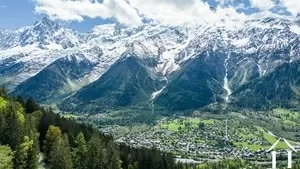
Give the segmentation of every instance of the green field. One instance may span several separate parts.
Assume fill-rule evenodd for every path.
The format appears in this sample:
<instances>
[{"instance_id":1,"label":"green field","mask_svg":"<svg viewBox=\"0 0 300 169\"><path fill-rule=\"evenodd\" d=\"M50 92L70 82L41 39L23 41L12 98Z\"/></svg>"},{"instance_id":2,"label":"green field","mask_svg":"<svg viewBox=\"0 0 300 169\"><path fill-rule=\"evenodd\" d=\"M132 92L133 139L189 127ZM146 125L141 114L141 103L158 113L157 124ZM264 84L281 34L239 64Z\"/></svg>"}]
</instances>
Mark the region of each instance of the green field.
<instances>
[{"instance_id":1,"label":"green field","mask_svg":"<svg viewBox=\"0 0 300 169\"><path fill-rule=\"evenodd\" d=\"M245 139L250 138L257 137L255 135L251 133L246 133L248 134L244 133L240 133L239 136Z\"/></svg>"},{"instance_id":2,"label":"green field","mask_svg":"<svg viewBox=\"0 0 300 169\"><path fill-rule=\"evenodd\" d=\"M285 109L274 109L273 112L274 110L274 114L279 115L288 116L288 118L293 119L297 119L299 117L299 113L297 112L292 112L291 110Z\"/></svg>"},{"instance_id":3,"label":"green field","mask_svg":"<svg viewBox=\"0 0 300 169\"><path fill-rule=\"evenodd\" d=\"M279 116L281 120L282 120L284 124L291 125L297 125L297 122L296 121L299 117L299 113L297 112L292 112L291 110L285 109L274 109L273 111L275 115Z\"/></svg>"},{"instance_id":4,"label":"green field","mask_svg":"<svg viewBox=\"0 0 300 169\"><path fill-rule=\"evenodd\" d=\"M199 128L199 124L202 123L205 125L211 125L215 124L215 120L213 119L203 119L195 117L189 117L185 118L179 119L163 122L160 126L163 128L166 128L171 131L178 131L179 129L184 130L190 128L194 129Z\"/></svg>"},{"instance_id":5,"label":"green field","mask_svg":"<svg viewBox=\"0 0 300 169\"><path fill-rule=\"evenodd\" d=\"M248 129L244 127L239 129L238 130L238 135L243 138L245 139L249 138L253 138L257 136L258 134L259 136L259 132L257 131L251 131Z\"/></svg>"},{"instance_id":6,"label":"green field","mask_svg":"<svg viewBox=\"0 0 300 169\"><path fill-rule=\"evenodd\" d=\"M206 143L206 141L202 139L197 139L196 142L199 143Z\"/></svg>"},{"instance_id":7,"label":"green field","mask_svg":"<svg viewBox=\"0 0 300 169\"><path fill-rule=\"evenodd\" d=\"M241 138L246 139L255 138L259 138L261 134L262 131L261 130L259 127L256 127L252 130L248 129L250 128L243 127L243 128L238 129L238 134ZM265 149L267 149L267 147L263 145L250 144L246 142L233 142L234 145L238 147L251 149L251 150L255 151Z\"/></svg>"},{"instance_id":8,"label":"green field","mask_svg":"<svg viewBox=\"0 0 300 169\"><path fill-rule=\"evenodd\" d=\"M248 148L254 151L265 149L266 149L266 147L261 145L252 145L245 142L233 142L234 145L240 147L244 148Z\"/></svg>"},{"instance_id":9,"label":"green field","mask_svg":"<svg viewBox=\"0 0 300 169\"><path fill-rule=\"evenodd\" d=\"M188 121L194 124L197 124L197 126L200 122L205 124L208 125L213 125L215 122L215 120L213 119L204 120L200 118L187 118L186 122L187 121Z\"/></svg>"},{"instance_id":10,"label":"green field","mask_svg":"<svg viewBox=\"0 0 300 169\"><path fill-rule=\"evenodd\" d=\"M278 139L273 136L265 132L264 133L263 135L264 137L270 144L271 145L273 145L277 140ZM275 148L278 149L283 149L288 148L288 146L284 141L280 141Z\"/></svg>"},{"instance_id":11,"label":"green field","mask_svg":"<svg viewBox=\"0 0 300 169\"><path fill-rule=\"evenodd\" d=\"M67 119L76 119L80 117L81 116L77 116L72 114L62 114L63 117Z\"/></svg>"},{"instance_id":12,"label":"green field","mask_svg":"<svg viewBox=\"0 0 300 169\"><path fill-rule=\"evenodd\" d=\"M268 149L276 142L278 138L266 132L261 128L257 126L257 130L255 131L247 131L247 129L243 128L238 131L240 131L239 136L245 139L252 138L258 138L262 136L268 143L268 144L262 145L248 144L250 143L244 142L233 142L233 144L239 147L246 148L248 148L254 151L261 149L267 150ZM288 148L288 146L284 141L280 141L275 148L276 149L283 149ZM293 142L289 142L292 144L293 144Z\"/></svg>"},{"instance_id":13,"label":"green field","mask_svg":"<svg viewBox=\"0 0 300 169\"><path fill-rule=\"evenodd\" d=\"M244 148L248 148L254 151L261 150L266 150L270 148L277 140L277 138L269 133L265 131L260 127L258 126L251 127L253 128L243 127L237 128L235 131L235 135L237 135L245 141L237 142L233 142L234 145L238 147ZM187 117L185 118L181 118L170 120L163 121L158 127L168 129L168 130L177 132L178 131L186 131L190 129L198 129L200 125L198 124L202 123L205 127L206 126L214 125L217 121L213 119L205 119L194 117ZM259 138L266 141L262 144L264 145L251 144L246 140L251 139L252 138ZM287 148L288 146L284 143L286 142L280 141L275 148L278 149ZM200 143L204 143L207 141L203 139L195 140L195 141ZM288 111L279 110L276 112L280 112L280 114L287 114ZM293 118L299 117L295 114L293 114Z\"/></svg>"},{"instance_id":14,"label":"green field","mask_svg":"<svg viewBox=\"0 0 300 169\"><path fill-rule=\"evenodd\" d=\"M176 121L171 122L169 123L171 124L163 125L164 128L166 128L171 131L179 131L177 130L181 127L182 128L185 126L180 124Z\"/></svg>"}]
</instances>

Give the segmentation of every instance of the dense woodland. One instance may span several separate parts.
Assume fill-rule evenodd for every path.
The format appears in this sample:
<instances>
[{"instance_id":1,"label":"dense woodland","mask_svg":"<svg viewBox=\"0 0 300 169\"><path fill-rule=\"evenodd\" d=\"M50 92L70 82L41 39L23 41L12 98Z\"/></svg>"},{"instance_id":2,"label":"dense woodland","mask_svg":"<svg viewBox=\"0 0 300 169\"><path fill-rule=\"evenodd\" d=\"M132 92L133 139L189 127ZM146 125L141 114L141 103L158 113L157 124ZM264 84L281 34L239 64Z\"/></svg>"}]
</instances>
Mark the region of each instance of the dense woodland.
<instances>
[{"instance_id":1,"label":"dense woodland","mask_svg":"<svg viewBox=\"0 0 300 169\"><path fill-rule=\"evenodd\" d=\"M162 153L155 149L136 149L128 147L124 145L116 145L113 141L112 137L105 136L96 131L92 127L77 123L71 120L63 118L56 114L50 109L45 109L36 104L31 98L25 101L20 97L14 98L10 98L5 90L1 88L0 93L0 169L9 169L13 168L20 169L35 169L43 164L52 169L121 169L170 169L183 168L183 165L176 165L172 154Z\"/></svg>"},{"instance_id":2,"label":"dense woodland","mask_svg":"<svg viewBox=\"0 0 300 169\"><path fill-rule=\"evenodd\" d=\"M91 127L84 124L80 124L72 120L66 119L55 113L50 109L45 109L36 104L32 98L25 101L20 97L14 98L9 97L5 89L0 89L0 169L36 169L42 166L51 169L146 169L232 169L249 168L250 164L240 160L232 161L224 161L216 163L196 165L192 165L175 163L174 157L168 153L163 153L155 149L133 148L123 145L118 145L114 143L112 137L103 135ZM261 167L252 167L253 169Z\"/></svg>"}]
</instances>

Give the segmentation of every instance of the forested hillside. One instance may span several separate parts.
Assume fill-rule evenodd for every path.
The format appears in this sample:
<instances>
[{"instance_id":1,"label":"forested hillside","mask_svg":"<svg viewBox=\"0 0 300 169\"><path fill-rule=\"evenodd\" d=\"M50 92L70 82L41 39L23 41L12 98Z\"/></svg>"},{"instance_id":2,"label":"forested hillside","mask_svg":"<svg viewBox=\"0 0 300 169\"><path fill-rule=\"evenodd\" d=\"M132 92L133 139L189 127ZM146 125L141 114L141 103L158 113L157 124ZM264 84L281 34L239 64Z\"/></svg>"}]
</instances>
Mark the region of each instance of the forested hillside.
<instances>
[{"instance_id":1,"label":"forested hillside","mask_svg":"<svg viewBox=\"0 0 300 169\"><path fill-rule=\"evenodd\" d=\"M169 154L160 152L154 149L135 149L122 145L116 145L111 137L105 136L101 134L92 128L61 117L53 113L51 109L46 110L38 105L31 99L23 101L21 97L15 98L10 98L5 90L1 89L0 94L0 169L37 169L41 164L51 169L128 169L179 169L184 167L180 166L176 166L173 156Z\"/></svg>"},{"instance_id":2,"label":"forested hillside","mask_svg":"<svg viewBox=\"0 0 300 169\"><path fill-rule=\"evenodd\" d=\"M137 148L129 147L125 145L118 145L114 143L112 137L103 135L93 128L62 117L51 110L42 108L32 99L25 101L20 97L14 98L9 97L5 89L0 89L0 169L35 169L39 168L54 169L236 169L245 168L260 169L265 167L255 166L247 161L235 160L220 161L215 163L195 164L186 164L176 163L174 157L168 153L163 153L155 149ZM300 168L296 159L294 168Z\"/></svg>"},{"instance_id":3,"label":"forested hillside","mask_svg":"<svg viewBox=\"0 0 300 169\"><path fill-rule=\"evenodd\" d=\"M290 108L299 107L300 95L299 89L300 81L300 61L296 61L292 63L285 63L278 67L271 73L262 78L258 78L250 82L243 85L232 93L232 104L240 108L249 108L259 110L271 109L275 107L281 107Z\"/></svg>"}]
</instances>

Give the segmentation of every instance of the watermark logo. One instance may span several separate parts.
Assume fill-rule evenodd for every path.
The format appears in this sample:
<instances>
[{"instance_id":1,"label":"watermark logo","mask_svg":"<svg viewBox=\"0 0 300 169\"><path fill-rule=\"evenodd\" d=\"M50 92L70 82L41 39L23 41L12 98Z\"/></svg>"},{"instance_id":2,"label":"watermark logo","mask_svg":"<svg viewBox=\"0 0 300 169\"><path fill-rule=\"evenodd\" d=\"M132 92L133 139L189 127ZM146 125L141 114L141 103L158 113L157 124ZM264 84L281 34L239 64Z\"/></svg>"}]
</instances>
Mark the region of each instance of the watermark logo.
<instances>
[{"instance_id":1,"label":"watermark logo","mask_svg":"<svg viewBox=\"0 0 300 169\"><path fill-rule=\"evenodd\" d=\"M287 150L288 160L288 167L286 168L291 169L292 167L292 153L293 151L296 152L296 150L287 140L283 138L279 138L270 148L267 152L271 152L272 156L272 169L276 169L277 165L276 160L277 151L276 153L275 148L279 142L283 140L288 146L290 148Z\"/></svg>"}]
</instances>

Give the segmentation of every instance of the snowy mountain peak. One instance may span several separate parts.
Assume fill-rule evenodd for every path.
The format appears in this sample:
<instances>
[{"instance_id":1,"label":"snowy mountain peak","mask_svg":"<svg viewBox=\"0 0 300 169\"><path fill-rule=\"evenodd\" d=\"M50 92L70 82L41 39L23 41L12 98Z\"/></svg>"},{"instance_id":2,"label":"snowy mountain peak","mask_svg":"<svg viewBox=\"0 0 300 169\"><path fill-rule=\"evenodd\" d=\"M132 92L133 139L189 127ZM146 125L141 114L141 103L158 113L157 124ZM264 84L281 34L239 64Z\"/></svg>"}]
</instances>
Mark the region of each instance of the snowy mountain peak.
<instances>
[{"instance_id":1,"label":"snowy mountain peak","mask_svg":"<svg viewBox=\"0 0 300 169\"><path fill-rule=\"evenodd\" d=\"M7 35L12 33L12 31L6 29L0 28L0 37L3 36L1 37L7 36Z\"/></svg>"},{"instance_id":2,"label":"snowy mountain peak","mask_svg":"<svg viewBox=\"0 0 300 169\"><path fill-rule=\"evenodd\" d=\"M93 63L96 65L90 75L89 82L98 78L116 61L126 54L133 54L143 60L146 60L159 73L168 76L173 72L179 70L189 60L197 57L204 53L210 56L210 52L230 52L240 54L235 58L243 63L247 61L252 62L259 67L260 74L264 76L264 72L269 72L282 62L297 60L300 52L300 41L299 37L300 31L299 24L293 19L269 16L245 21L237 21L232 27L227 24L219 25L201 25L197 24L177 25L177 26L147 23L139 27L128 27L117 24L108 24L96 26L87 34L79 33L73 30L65 28L48 18L44 18L32 26L25 27L14 31L0 29L0 63L8 67L18 63L21 74L17 75L13 81L22 82L18 78L22 76L22 80L31 77L48 65L60 58L77 53L81 53ZM272 52L282 52L277 58L269 58ZM283 56L284 51L288 51L289 55L284 57ZM249 57L252 53L255 58ZM22 56L16 58L21 52Z\"/></svg>"},{"instance_id":3,"label":"snowy mountain peak","mask_svg":"<svg viewBox=\"0 0 300 169\"><path fill-rule=\"evenodd\" d=\"M137 40L136 40L131 43L126 44L127 49L126 50L122 55L125 57L130 57L134 56L142 60L145 64L146 65L153 68L157 65L158 61L158 57L157 53L153 53L157 51L152 51L145 46L141 41Z\"/></svg>"},{"instance_id":4,"label":"snowy mountain peak","mask_svg":"<svg viewBox=\"0 0 300 169\"><path fill-rule=\"evenodd\" d=\"M34 26L35 28L44 29L56 29L56 30L60 28L60 26L54 21L53 21L47 17L45 17L40 21L35 23Z\"/></svg>"},{"instance_id":5,"label":"snowy mountain peak","mask_svg":"<svg viewBox=\"0 0 300 169\"><path fill-rule=\"evenodd\" d=\"M109 35L113 35L113 33L115 30L115 24L106 24L104 25L100 25L96 26L89 32L90 34L99 35L105 35L105 34Z\"/></svg>"}]
</instances>

